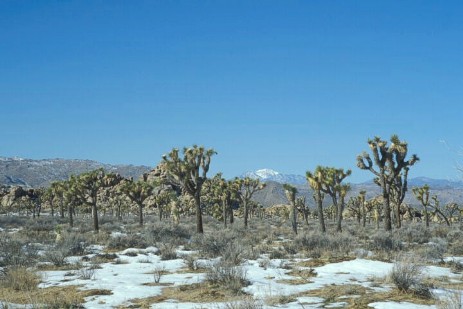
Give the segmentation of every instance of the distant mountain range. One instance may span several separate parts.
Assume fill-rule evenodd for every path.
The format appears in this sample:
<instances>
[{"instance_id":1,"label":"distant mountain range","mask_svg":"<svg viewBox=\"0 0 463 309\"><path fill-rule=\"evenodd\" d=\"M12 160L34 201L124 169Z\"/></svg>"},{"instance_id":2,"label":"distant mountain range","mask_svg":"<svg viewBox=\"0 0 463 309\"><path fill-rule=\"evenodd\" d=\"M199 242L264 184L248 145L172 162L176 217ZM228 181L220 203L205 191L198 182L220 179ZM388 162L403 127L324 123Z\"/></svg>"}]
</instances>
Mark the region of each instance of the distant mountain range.
<instances>
[{"instance_id":1,"label":"distant mountain range","mask_svg":"<svg viewBox=\"0 0 463 309\"><path fill-rule=\"evenodd\" d=\"M261 169L259 170L247 172L241 175L242 178L247 177L258 179L268 184L265 189L256 193L254 199L255 201L260 203L265 206L270 206L276 204L286 204L287 200L284 193L283 186L284 183L293 184L298 190L298 195L306 196L307 203L313 205L312 191L308 186L305 176L290 174L283 174L271 169ZM431 194L437 194L442 204L452 202L463 203L463 181L452 181L440 179L435 179L424 177L409 178L408 185L409 191L404 202L411 204L418 204L411 192L411 188L421 186L428 184L431 189ZM364 189L367 193L367 198L371 198L380 194L380 189L372 180L367 182L356 184L351 184L351 191L347 194L347 199L358 194ZM324 200L329 203L328 199Z\"/></svg>"},{"instance_id":2,"label":"distant mountain range","mask_svg":"<svg viewBox=\"0 0 463 309\"><path fill-rule=\"evenodd\" d=\"M125 177L139 178L144 173L148 172L153 168L146 166L122 165L112 165L89 160L50 159L38 160L0 157L0 185L16 185L28 187L47 187L52 181L68 179L72 174L76 175L99 168L103 168L109 172L118 173ZM304 176L291 174L283 174L271 169L261 169L243 174L239 177L249 177L259 179L267 184L265 189L255 194L254 200L265 206L287 203L283 188L284 183L294 184L298 190L298 195L305 195L309 205L313 205L312 193ZM442 203L454 202L463 203L463 182L417 177L409 180L409 188L428 184L433 194L437 194ZM349 193L348 197L356 195L362 190L367 190L367 199L380 194L380 188L371 181L359 184L351 184L352 189ZM417 204L410 189L405 201L412 204Z\"/></svg>"},{"instance_id":3,"label":"distant mountain range","mask_svg":"<svg viewBox=\"0 0 463 309\"><path fill-rule=\"evenodd\" d=\"M283 174L271 169L266 168L264 169L260 169L255 171L251 171L244 173L240 176L241 178L248 177L255 179L258 179L264 182L272 181L277 182L282 184L286 183L296 185L307 184L306 176L291 174ZM409 187L422 186L428 184L431 188L435 189L458 188L463 189L463 181L453 181L442 179L434 179L426 177L416 177L408 180ZM373 181L369 181L358 185L371 185L376 186Z\"/></svg>"},{"instance_id":4,"label":"distant mountain range","mask_svg":"<svg viewBox=\"0 0 463 309\"><path fill-rule=\"evenodd\" d=\"M147 166L121 165L111 165L89 160L48 159L40 160L25 159L16 157L12 158L0 157L0 184L7 185L15 185L29 187L46 187L52 182L58 180L63 180L68 179L72 174L76 175L103 167L108 172L118 173L125 177L132 177L137 178L144 173L152 169Z\"/></svg>"}]
</instances>

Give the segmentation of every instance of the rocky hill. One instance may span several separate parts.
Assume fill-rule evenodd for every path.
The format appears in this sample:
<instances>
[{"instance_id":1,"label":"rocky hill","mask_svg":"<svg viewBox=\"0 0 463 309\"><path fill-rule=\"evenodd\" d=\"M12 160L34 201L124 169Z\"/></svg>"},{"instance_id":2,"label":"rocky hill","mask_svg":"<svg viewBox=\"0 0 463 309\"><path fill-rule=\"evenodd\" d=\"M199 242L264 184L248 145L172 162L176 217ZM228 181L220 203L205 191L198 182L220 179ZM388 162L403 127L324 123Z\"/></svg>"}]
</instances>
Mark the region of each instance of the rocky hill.
<instances>
[{"instance_id":1,"label":"rocky hill","mask_svg":"<svg viewBox=\"0 0 463 309\"><path fill-rule=\"evenodd\" d=\"M125 177L132 177L137 178L144 173L152 169L147 166L121 165L114 165L106 164L90 160L45 159L43 160L37 160L18 158L12 158L0 157L0 185L17 185L27 187L46 187L52 182L58 180L63 180L68 179L71 175L75 175L103 167L107 171L117 173Z\"/></svg>"}]
</instances>

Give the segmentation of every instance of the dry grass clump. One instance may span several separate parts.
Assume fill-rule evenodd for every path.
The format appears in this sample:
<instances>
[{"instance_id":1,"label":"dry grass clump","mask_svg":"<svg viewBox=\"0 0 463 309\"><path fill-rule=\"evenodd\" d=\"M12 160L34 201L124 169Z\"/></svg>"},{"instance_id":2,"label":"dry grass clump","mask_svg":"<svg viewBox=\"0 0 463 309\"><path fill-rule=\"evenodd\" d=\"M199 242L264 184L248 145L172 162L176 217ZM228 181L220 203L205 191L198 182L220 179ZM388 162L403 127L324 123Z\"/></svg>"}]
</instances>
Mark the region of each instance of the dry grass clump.
<instances>
[{"instance_id":1,"label":"dry grass clump","mask_svg":"<svg viewBox=\"0 0 463 309\"><path fill-rule=\"evenodd\" d=\"M27 304L31 305L31 308L40 308L59 309L66 308L73 309L84 308L82 305L87 297L99 295L110 295L113 293L108 290L101 290L97 289L91 290L79 290L79 286L64 286L58 287L51 287L42 289L40 288L29 291L25 294L24 291L17 291L5 288L0 289L0 299L6 303L23 304Z\"/></svg>"},{"instance_id":2,"label":"dry grass clump","mask_svg":"<svg viewBox=\"0 0 463 309\"><path fill-rule=\"evenodd\" d=\"M10 267L3 271L0 277L0 287L10 289L17 291L30 291L36 289L41 279L39 275L32 271L24 267Z\"/></svg>"}]
</instances>

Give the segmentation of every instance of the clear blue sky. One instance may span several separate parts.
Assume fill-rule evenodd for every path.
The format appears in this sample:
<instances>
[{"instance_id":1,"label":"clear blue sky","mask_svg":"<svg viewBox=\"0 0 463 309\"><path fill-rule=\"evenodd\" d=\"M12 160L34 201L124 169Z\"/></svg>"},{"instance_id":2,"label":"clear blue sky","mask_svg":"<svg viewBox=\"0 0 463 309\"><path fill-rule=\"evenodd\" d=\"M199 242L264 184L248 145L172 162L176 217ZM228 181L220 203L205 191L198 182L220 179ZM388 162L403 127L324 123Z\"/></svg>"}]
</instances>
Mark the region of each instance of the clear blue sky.
<instances>
[{"instance_id":1,"label":"clear blue sky","mask_svg":"<svg viewBox=\"0 0 463 309\"><path fill-rule=\"evenodd\" d=\"M417 153L422 160L410 172L410 177L459 178L454 164L463 159L445 147L443 139L456 151L463 143L463 1L128 1L16 1L2 0L0 7L0 156L17 156L38 159L55 157L89 159L110 163L128 163L155 166L170 148L197 144L215 148L218 152L211 165L211 174L222 170L227 177L265 167L288 173L302 174L319 164L353 169L352 182L370 179L370 174L355 167L355 156L367 149L367 138L377 135L388 139L394 132L408 142L410 153Z\"/></svg>"}]
</instances>

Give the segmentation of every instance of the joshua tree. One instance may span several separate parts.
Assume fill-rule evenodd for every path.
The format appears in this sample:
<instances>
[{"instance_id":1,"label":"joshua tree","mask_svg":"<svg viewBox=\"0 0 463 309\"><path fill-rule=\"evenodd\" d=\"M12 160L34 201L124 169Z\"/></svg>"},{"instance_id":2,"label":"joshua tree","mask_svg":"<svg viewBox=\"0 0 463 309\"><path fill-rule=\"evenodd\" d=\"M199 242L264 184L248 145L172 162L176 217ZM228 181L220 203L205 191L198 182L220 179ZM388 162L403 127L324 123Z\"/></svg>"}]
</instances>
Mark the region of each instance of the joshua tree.
<instances>
[{"instance_id":1,"label":"joshua tree","mask_svg":"<svg viewBox=\"0 0 463 309\"><path fill-rule=\"evenodd\" d=\"M220 212L217 217L224 222L224 227L227 227L227 222L233 223L233 216L232 203L236 198L238 187L234 181L228 181L223 178L221 173L217 173L213 178L209 179L205 188L205 194L204 198L212 205L217 205L221 207Z\"/></svg>"},{"instance_id":2,"label":"joshua tree","mask_svg":"<svg viewBox=\"0 0 463 309\"><path fill-rule=\"evenodd\" d=\"M422 206L423 207L426 225L426 227L429 227L429 207L433 208L435 213L439 214L445 220L446 224L450 226L450 223L446 215L441 211L440 207L440 203L437 198L437 195L433 195L430 200L430 187L426 184L421 187L416 187L412 189L413 193Z\"/></svg>"},{"instance_id":3,"label":"joshua tree","mask_svg":"<svg viewBox=\"0 0 463 309\"><path fill-rule=\"evenodd\" d=\"M310 188L314 191L313 198L317 204L318 216L321 232L325 234L326 230L324 219L323 208L323 203L324 195L322 191L322 187L324 180L324 171L321 166L317 166L313 174L307 170L306 177L308 181Z\"/></svg>"},{"instance_id":4,"label":"joshua tree","mask_svg":"<svg viewBox=\"0 0 463 309\"><path fill-rule=\"evenodd\" d=\"M259 179L254 179L247 177L243 179L235 178L235 183L237 190L238 198L244 210L244 227L247 228L248 224L249 210L251 202L251 199L254 193L265 188L266 184L259 181Z\"/></svg>"},{"instance_id":5,"label":"joshua tree","mask_svg":"<svg viewBox=\"0 0 463 309\"><path fill-rule=\"evenodd\" d=\"M373 160L366 151L357 157L357 166L363 170L368 170L376 176L375 182L381 187L383 200L385 223L385 229L388 231L392 230L391 213L390 201L392 188L398 180L406 174L405 170L414 165L419 159L415 154L409 160L405 160L408 150L408 144L405 142L400 140L397 135L393 135L390 139L391 143L389 147L387 142L378 137L368 140L368 142L370 149L373 154ZM406 192L406 181L402 181L401 185L404 186ZM373 168L375 163L377 169ZM405 173L401 174L403 170Z\"/></svg>"},{"instance_id":6,"label":"joshua tree","mask_svg":"<svg viewBox=\"0 0 463 309\"><path fill-rule=\"evenodd\" d=\"M183 148L183 158L179 157L179 149L174 149L168 154L163 156L163 160L166 165L166 167L170 180L180 186L184 191L187 194L194 198L196 210L196 217L197 233L203 233L203 227L201 207L201 199L200 201L202 187L204 182L207 178L207 171L208 173L211 158L216 152L212 149L207 150L203 147L199 147L195 144L192 148Z\"/></svg>"},{"instance_id":7,"label":"joshua tree","mask_svg":"<svg viewBox=\"0 0 463 309\"><path fill-rule=\"evenodd\" d=\"M133 202L137 205L139 214L139 225L142 226L143 224L143 213L144 203L146 199L152 195L154 189L154 185L143 180L133 181L133 179L124 182L120 190Z\"/></svg>"},{"instance_id":8,"label":"joshua tree","mask_svg":"<svg viewBox=\"0 0 463 309\"><path fill-rule=\"evenodd\" d=\"M74 178L71 178L71 184L70 193L74 195L81 203L85 205L90 206L92 210L92 214L94 230L97 234L99 231L98 213L97 202L97 197L98 191L105 183L105 177L106 175L104 169L98 169L80 175Z\"/></svg>"},{"instance_id":9,"label":"joshua tree","mask_svg":"<svg viewBox=\"0 0 463 309\"><path fill-rule=\"evenodd\" d=\"M351 170L344 171L343 169L338 169L330 167L317 166L315 176L308 172L307 173L307 177L311 186L314 191L318 190L329 195L332 199L336 215L337 226L336 230L339 232L342 231L342 215L345 204L345 197L351 186L342 183L343 180L351 174ZM318 200L318 193L316 192L315 198L318 204L322 204Z\"/></svg>"},{"instance_id":10,"label":"joshua tree","mask_svg":"<svg viewBox=\"0 0 463 309\"><path fill-rule=\"evenodd\" d=\"M302 212L304 219L306 225L309 226L308 218L309 216L309 209L307 205L306 204L306 197L304 196L300 196L296 198L296 206L298 210Z\"/></svg>"},{"instance_id":11,"label":"joshua tree","mask_svg":"<svg viewBox=\"0 0 463 309\"><path fill-rule=\"evenodd\" d=\"M290 216L292 227L293 232L297 235L297 216L296 199L297 189L293 186L289 184L284 184L283 187L285 191L285 194L291 206L291 211Z\"/></svg>"}]
</instances>

